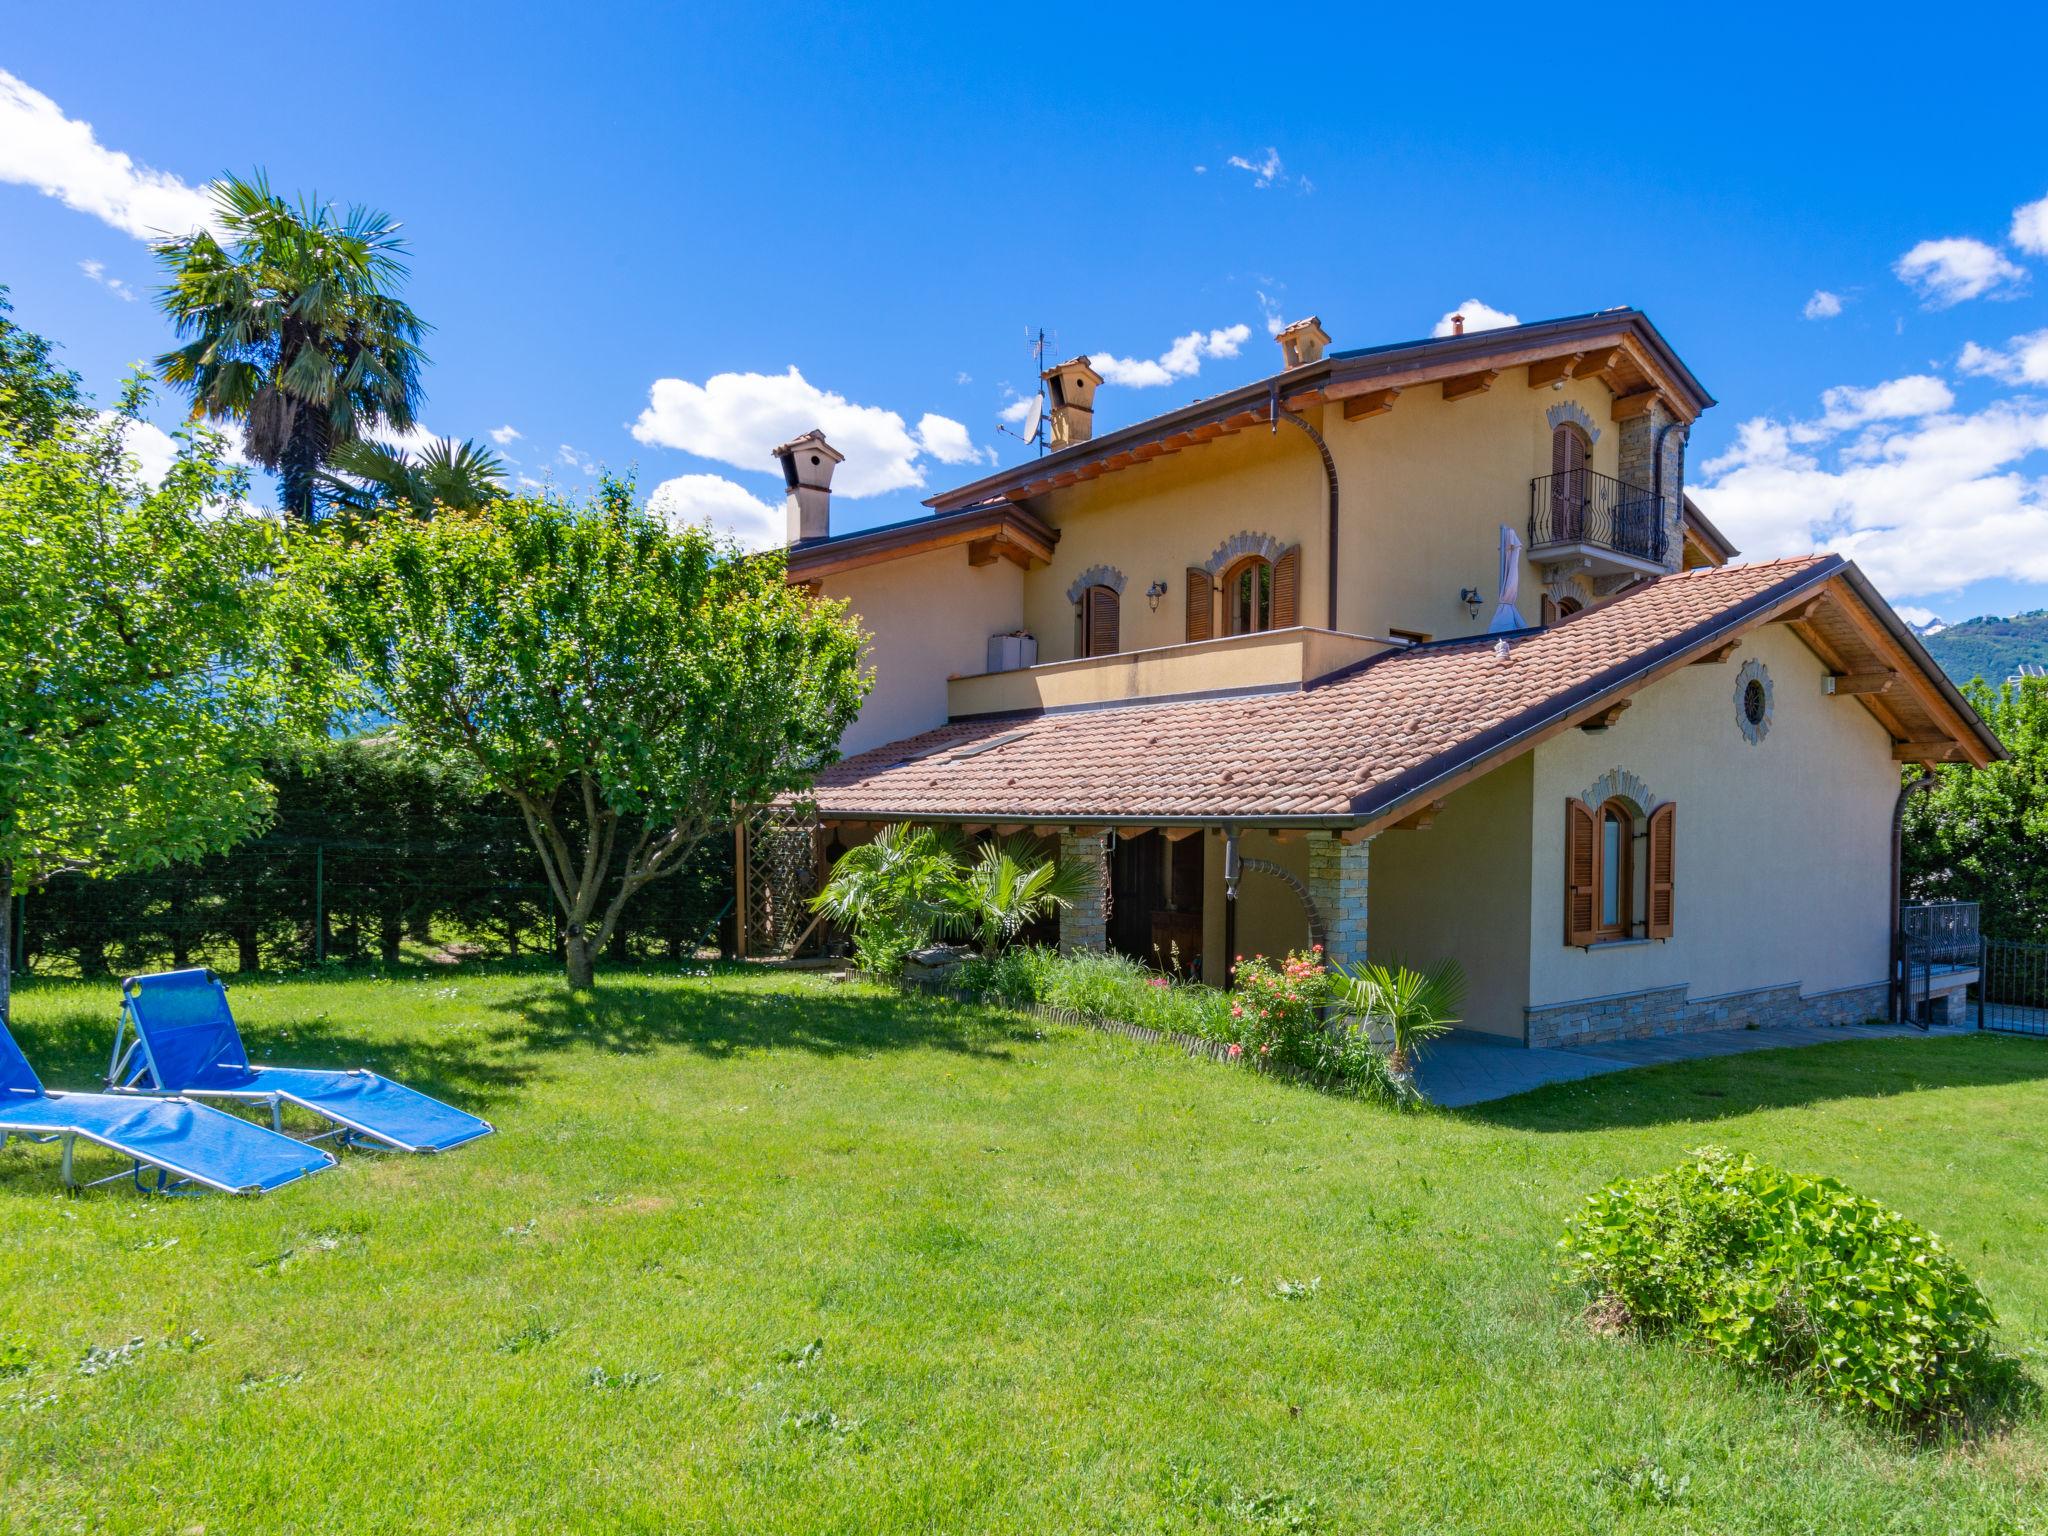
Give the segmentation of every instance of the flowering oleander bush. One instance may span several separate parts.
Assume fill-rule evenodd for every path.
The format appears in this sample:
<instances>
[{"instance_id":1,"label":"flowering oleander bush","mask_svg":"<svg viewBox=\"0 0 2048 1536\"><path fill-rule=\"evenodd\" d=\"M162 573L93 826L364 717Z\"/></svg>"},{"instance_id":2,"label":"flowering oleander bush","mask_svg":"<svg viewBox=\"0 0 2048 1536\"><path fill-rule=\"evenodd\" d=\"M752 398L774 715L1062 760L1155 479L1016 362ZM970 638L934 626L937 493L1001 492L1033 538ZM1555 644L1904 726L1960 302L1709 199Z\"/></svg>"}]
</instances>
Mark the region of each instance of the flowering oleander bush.
<instances>
[{"instance_id":1,"label":"flowering oleander bush","mask_svg":"<svg viewBox=\"0 0 2048 1536\"><path fill-rule=\"evenodd\" d=\"M1708 1146L1665 1173L1612 1185L1589 1198L1559 1244L1566 1276L1595 1295L1602 1310L1636 1331L1669 1335L1742 1365L1769 1372L1884 1420L1918 1428L1964 1416L1975 1402L2014 1381L2013 1367L1992 1345L1992 1310L1974 1283L1938 1239L1903 1216L1851 1192L1833 1179L1791 1173Z\"/></svg>"}]
</instances>

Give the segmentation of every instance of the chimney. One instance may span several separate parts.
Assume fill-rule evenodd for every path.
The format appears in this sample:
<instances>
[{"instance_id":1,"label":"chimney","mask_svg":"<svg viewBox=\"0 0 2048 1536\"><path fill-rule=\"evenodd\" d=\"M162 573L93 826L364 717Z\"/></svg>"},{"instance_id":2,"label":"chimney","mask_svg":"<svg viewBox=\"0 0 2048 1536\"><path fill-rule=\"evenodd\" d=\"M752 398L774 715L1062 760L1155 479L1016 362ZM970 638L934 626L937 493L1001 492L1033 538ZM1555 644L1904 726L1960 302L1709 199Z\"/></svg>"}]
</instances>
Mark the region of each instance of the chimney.
<instances>
[{"instance_id":1,"label":"chimney","mask_svg":"<svg viewBox=\"0 0 2048 1536\"><path fill-rule=\"evenodd\" d=\"M1461 313L1451 315L1454 336L1463 336L1465 328L1465 316Z\"/></svg>"},{"instance_id":2,"label":"chimney","mask_svg":"<svg viewBox=\"0 0 2048 1536\"><path fill-rule=\"evenodd\" d=\"M1319 317L1313 316L1286 326L1274 335L1282 350L1286 369L1321 360L1331 339L1320 323Z\"/></svg>"},{"instance_id":3,"label":"chimney","mask_svg":"<svg viewBox=\"0 0 2048 1536\"><path fill-rule=\"evenodd\" d=\"M1092 437L1093 395L1103 380L1085 355L1047 369L1041 376L1047 386L1050 408L1049 435L1050 446L1055 450L1087 441Z\"/></svg>"},{"instance_id":4,"label":"chimney","mask_svg":"<svg viewBox=\"0 0 2048 1536\"><path fill-rule=\"evenodd\" d=\"M786 501L787 543L792 546L826 538L830 533L830 485L833 469L845 457L830 446L821 430L814 429L772 450L782 468L788 492Z\"/></svg>"}]
</instances>

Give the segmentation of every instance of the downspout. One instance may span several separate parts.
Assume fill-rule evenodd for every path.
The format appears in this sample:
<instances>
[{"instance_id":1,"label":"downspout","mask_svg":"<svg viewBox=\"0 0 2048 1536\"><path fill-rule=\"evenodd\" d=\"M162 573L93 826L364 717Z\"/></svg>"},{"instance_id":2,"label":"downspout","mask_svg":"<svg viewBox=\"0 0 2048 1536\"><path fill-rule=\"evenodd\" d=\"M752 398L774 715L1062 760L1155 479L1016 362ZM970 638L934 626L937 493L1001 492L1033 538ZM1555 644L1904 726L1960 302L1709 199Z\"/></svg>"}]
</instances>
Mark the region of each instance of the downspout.
<instances>
[{"instance_id":1,"label":"downspout","mask_svg":"<svg viewBox=\"0 0 2048 1536\"><path fill-rule=\"evenodd\" d=\"M1328 629L1339 630L1338 616L1339 482L1334 460L1321 433L1303 417L1285 408L1279 401L1277 379L1269 387L1269 408L1272 420L1270 431L1277 433L1277 424L1283 420L1302 430L1315 445L1322 459L1328 485L1327 528L1327 546L1328 568L1326 617Z\"/></svg>"},{"instance_id":2,"label":"downspout","mask_svg":"<svg viewBox=\"0 0 2048 1536\"><path fill-rule=\"evenodd\" d=\"M1902 982L1903 934L1901 913L1902 897L1902 853L1903 819L1909 795L1933 789L1938 781L1932 772L1924 768L1920 778L1903 785L1896 800L1891 824L1890 894L1891 974L1889 992L1889 1021L1895 1024L1901 1021L1905 990Z\"/></svg>"}]
</instances>

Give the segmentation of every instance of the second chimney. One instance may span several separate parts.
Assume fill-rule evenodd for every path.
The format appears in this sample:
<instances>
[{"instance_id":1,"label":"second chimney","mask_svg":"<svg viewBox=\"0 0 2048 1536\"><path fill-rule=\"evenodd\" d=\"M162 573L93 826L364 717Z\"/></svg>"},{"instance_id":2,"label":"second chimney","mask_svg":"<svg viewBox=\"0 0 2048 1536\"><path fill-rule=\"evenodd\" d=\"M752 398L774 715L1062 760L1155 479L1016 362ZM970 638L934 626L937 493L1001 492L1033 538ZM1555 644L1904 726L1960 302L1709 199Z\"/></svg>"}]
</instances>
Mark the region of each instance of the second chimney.
<instances>
[{"instance_id":1,"label":"second chimney","mask_svg":"<svg viewBox=\"0 0 2048 1536\"><path fill-rule=\"evenodd\" d=\"M786 499L787 543L792 546L826 538L830 533L830 484L834 468L845 457L830 446L821 430L814 429L772 450L782 467L788 494Z\"/></svg>"},{"instance_id":2,"label":"second chimney","mask_svg":"<svg viewBox=\"0 0 2048 1536\"><path fill-rule=\"evenodd\" d=\"M1331 339L1320 323L1319 317L1313 316L1286 326L1274 335L1283 352L1285 369L1320 361Z\"/></svg>"},{"instance_id":3,"label":"second chimney","mask_svg":"<svg viewBox=\"0 0 2048 1536\"><path fill-rule=\"evenodd\" d=\"M1049 402L1049 443L1054 450L1087 441L1092 437L1093 395L1103 380L1085 355L1046 369L1041 376L1047 387Z\"/></svg>"}]
</instances>

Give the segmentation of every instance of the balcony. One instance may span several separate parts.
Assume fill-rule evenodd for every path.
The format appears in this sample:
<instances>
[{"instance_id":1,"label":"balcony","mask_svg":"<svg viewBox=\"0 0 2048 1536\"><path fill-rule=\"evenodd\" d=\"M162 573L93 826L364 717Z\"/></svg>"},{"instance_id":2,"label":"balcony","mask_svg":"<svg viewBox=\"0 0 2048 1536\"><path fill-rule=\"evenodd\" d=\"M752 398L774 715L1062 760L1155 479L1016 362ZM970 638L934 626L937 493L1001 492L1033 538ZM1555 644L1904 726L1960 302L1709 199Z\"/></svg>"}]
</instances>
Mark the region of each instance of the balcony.
<instances>
[{"instance_id":1,"label":"balcony","mask_svg":"<svg viewBox=\"0 0 2048 1536\"><path fill-rule=\"evenodd\" d=\"M1569 562L1596 575L1654 573L1665 569L1668 536L1659 498L1652 492L1591 470L1579 469L1532 479L1528 555L1537 562Z\"/></svg>"}]
</instances>

